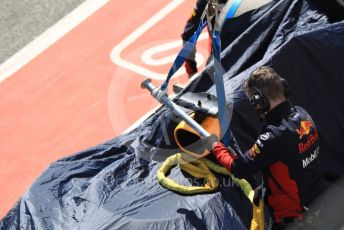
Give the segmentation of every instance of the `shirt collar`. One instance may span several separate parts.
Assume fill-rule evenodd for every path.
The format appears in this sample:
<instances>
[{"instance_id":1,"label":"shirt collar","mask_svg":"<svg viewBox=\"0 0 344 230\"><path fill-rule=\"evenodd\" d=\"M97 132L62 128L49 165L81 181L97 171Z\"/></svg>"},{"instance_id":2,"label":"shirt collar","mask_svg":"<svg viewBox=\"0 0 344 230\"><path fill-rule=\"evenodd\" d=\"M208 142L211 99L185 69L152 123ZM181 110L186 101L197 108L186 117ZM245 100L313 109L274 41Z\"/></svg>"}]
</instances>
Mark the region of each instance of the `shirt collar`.
<instances>
[{"instance_id":1,"label":"shirt collar","mask_svg":"<svg viewBox=\"0 0 344 230\"><path fill-rule=\"evenodd\" d=\"M268 124L273 124L280 121L284 118L291 114L293 109L291 108L293 108L291 104L288 100L285 101L279 104L274 108L268 112L267 112L266 116L266 120Z\"/></svg>"}]
</instances>

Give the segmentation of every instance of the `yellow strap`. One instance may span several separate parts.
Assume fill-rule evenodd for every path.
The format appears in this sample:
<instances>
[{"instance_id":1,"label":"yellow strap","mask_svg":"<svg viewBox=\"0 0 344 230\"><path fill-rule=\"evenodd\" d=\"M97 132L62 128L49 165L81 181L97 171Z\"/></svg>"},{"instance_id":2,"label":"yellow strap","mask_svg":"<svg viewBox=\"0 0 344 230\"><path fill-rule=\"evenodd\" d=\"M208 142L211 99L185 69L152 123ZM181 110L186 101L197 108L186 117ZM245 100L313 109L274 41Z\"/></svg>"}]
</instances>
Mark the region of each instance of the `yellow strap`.
<instances>
[{"instance_id":1,"label":"yellow strap","mask_svg":"<svg viewBox=\"0 0 344 230\"><path fill-rule=\"evenodd\" d=\"M219 165L207 159L203 158L202 161L213 171L223 175L227 175L230 176L234 183L241 188L241 189L251 202L253 202L254 192L254 191L249 183L244 179L239 179L234 177L226 168Z\"/></svg>"},{"instance_id":2,"label":"yellow strap","mask_svg":"<svg viewBox=\"0 0 344 230\"><path fill-rule=\"evenodd\" d=\"M251 230L263 230L265 229L265 225L264 220L265 222L264 215L264 203L262 199L260 200L259 201L259 205L257 206L253 203L252 202L253 210L253 215L251 223Z\"/></svg>"},{"instance_id":3,"label":"yellow strap","mask_svg":"<svg viewBox=\"0 0 344 230\"><path fill-rule=\"evenodd\" d=\"M234 183L241 189L251 202L253 207L253 215L251 223L251 230L264 230L264 203L260 199L259 206L257 206L253 203L254 191L251 186L246 180L242 179L238 179L233 176L227 169L207 159L203 158L199 159L195 159L191 158L186 155L178 153L167 158L158 171L157 175L159 183L166 188L174 191L179 193L191 195L201 193L212 192L218 188L218 180L210 170L223 175L230 176ZM206 181L204 186L188 186L180 185L170 178L166 177L166 173L173 167L179 164L180 169L188 173L192 176L196 178L202 178Z\"/></svg>"},{"instance_id":4,"label":"yellow strap","mask_svg":"<svg viewBox=\"0 0 344 230\"><path fill-rule=\"evenodd\" d=\"M204 187L210 187L212 191L218 188L218 181L216 177L214 175L208 168L204 162L200 160L196 160L191 162L187 162L185 161L181 158L179 162L179 165L181 169L182 170L197 178L204 178L206 181Z\"/></svg>"},{"instance_id":5,"label":"yellow strap","mask_svg":"<svg viewBox=\"0 0 344 230\"><path fill-rule=\"evenodd\" d=\"M180 153L173 155L166 159L166 160L159 169L157 174L159 183L165 187L169 189L180 193L187 194L193 194L209 192L214 191L217 187L218 183L216 177L208 170L209 173L203 173L198 169L190 164L185 162L186 161L181 161L181 154ZM178 164L179 162L181 167L182 164L182 168L191 175L196 176L194 175L201 176L198 178L205 178L206 182L205 186L187 186L181 185L177 183L173 180L165 176L168 171L173 167ZM196 161L196 165L200 166L201 168L205 169L204 162Z\"/></svg>"},{"instance_id":6,"label":"yellow strap","mask_svg":"<svg viewBox=\"0 0 344 230\"><path fill-rule=\"evenodd\" d=\"M250 200L252 202L254 194L254 191L250 185L246 180L242 179L238 179L234 177L228 172L226 168L220 166L205 158L199 159L188 158L187 156L178 153L167 158L158 171L157 175L159 183L165 187L171 190L182 193L189 194L193 194L206 192L210 192L216 190L218 186L218 180L210 170L220 174L230 176L236 185L239 186L244 193ZM172 180L165 176L168 171L177 164L179 164L179 167L184 171L197 178L202 178L206 180L204 187L198 186L187 186L181 185Z\"/></svg>"}]
</instances>

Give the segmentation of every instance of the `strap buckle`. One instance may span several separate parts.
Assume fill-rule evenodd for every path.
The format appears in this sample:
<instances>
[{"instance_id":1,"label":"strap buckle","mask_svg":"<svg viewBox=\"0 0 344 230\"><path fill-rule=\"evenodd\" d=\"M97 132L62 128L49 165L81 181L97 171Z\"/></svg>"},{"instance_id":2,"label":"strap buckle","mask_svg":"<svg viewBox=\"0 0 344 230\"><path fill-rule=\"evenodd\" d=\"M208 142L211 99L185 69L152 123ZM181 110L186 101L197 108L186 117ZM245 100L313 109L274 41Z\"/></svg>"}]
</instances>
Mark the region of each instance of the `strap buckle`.
<instances>
[{"instance_id":1,"label":"strap buckle","mask_svg":"<svg viewBox=\"0 0 344 230\"><path fill-rule=\"evenodd\" d=\"M205 8L201 16L201 20L207 19L208 28L210 33L212 33L213 29L212 23L211 23L213 18L215 17L215 24L214 28L217 29L219 28L218 24L219 10L219 5L217 1L218 0L208 0L207 6Z\"/></svg>"}]
</instances>

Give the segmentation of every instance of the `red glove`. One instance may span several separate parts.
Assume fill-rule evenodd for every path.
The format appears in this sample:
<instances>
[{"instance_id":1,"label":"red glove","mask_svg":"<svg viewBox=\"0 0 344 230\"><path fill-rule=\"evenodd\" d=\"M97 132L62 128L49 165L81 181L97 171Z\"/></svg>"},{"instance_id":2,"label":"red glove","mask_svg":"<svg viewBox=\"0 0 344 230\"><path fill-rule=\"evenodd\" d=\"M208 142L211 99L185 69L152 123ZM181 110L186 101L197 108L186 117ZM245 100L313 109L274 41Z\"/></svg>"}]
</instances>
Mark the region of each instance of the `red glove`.
<instances>
[{"instance_id":1,"label":"red glove","mask_svg":"<svg viewBox=\"0 0 344 230\"><path fill-rule=\"evenodd\" d=\"M219 163L225 167L230 173L231 171L231 166L234 161L237 157L237 156L233 150L226 147L220 142L215 142L212 147L212 151L216 157Z\"/></svg>"},{"instance_id":2,"label":"red glove","mask_svg":"<svg viewBox=\"0 0 344 230\"><path fill-rule=\"evenodd\" d=\"M184 66L185 66L186 71L190 78L191 77L196 73L197 73L197 63L195 61L188 59L186 59L185 62Z\"/></svg>"}]
</instances>

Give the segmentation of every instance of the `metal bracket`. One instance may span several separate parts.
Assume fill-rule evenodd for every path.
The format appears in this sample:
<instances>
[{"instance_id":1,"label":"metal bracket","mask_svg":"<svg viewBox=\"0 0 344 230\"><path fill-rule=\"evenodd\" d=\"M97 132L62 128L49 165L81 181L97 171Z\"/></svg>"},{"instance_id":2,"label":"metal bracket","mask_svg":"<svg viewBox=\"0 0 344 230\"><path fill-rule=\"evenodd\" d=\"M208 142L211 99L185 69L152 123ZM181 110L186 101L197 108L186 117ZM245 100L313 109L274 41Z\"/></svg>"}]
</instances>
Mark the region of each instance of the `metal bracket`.
<instances>
[{"instance_id":1,"label":"metal bracket","mask_svg":"<svg viewBox=\"0 0 344 230\"><path fill-rule=\"evenodd\" d=\"M202 92L196 93L188 92L179 97L174 99L174 102L180 106L194 111L209 115L213 117L217 117L218 113L217 98L213 95L208 93Z\"/></svg>"}]
</instances>

